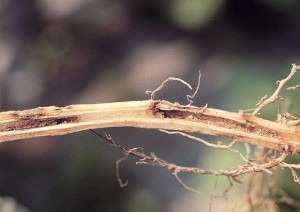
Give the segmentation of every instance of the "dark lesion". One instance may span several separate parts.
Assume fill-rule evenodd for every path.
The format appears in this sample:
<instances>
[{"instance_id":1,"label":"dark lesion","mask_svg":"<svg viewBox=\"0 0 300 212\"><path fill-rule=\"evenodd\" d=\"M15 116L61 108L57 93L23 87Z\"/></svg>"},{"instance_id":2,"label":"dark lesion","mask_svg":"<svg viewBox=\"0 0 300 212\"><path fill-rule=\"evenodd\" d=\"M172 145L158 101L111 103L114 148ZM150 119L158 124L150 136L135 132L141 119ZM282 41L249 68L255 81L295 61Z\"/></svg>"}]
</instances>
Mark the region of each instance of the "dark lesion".
<instances>
[{"instance_id":1,"label":"dark lesion","mask_svg":"<svg viewBox=\"0 0 300 212\"><path fill-rule=\"evenodd\" d=\"M204 114L199 107L199 111L194 108L190 110L186 108L182 108L171 103L166 104L164 101L165 108L158 107L157 102L152 106L152 111L154 115L160 114L161 117L166 118L170 118L188 120L194 122L200 122L205 124L212 125L229 129L234 129L238 130L242 132L254 134L266 137L275 138L279 138L278 132L269 128L264 127L251 122L245 119L244 121L239 121L222 117Z\"/></svg>"},{"instance_id":2,"label":"dark lesion","mask_svg":"<svg viewBox=\"0 0 300 212\"><path fill-rule=\"evenodd\" d=\"M53 126L63 124L70 123L74 123L78 121L78 117L76 116L55 117L42 117L43 114L26 115L22 116L18 116L14 113L14 120L12 121L0 124L0 132L4 132L16 130L22 130L38 128L49 126Z\"/></svg>"}]
</instances>

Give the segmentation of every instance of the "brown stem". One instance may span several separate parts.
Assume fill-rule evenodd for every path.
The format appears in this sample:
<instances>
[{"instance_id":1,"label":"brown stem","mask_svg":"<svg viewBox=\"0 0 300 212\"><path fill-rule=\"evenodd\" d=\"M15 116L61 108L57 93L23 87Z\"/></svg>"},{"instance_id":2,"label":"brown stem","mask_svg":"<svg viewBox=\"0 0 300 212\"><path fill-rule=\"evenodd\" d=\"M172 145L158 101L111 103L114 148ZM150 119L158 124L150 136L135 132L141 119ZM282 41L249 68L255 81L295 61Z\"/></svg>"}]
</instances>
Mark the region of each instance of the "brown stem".
<instances>
[{"instance_id":1,"label":"brown stem","mask_svg":"<svg viewBox=\"0 0 300 212\"><path fill-rule=\"evenodd\" d=\"M122 127L131 127L174 130L204 134L226 136L236 141L242 141L278 150L282 150L287 144L289 152L300 153L300 128L297 126L289 126L262 119L250 114L239 114L211 108L205 108L190 106L184 106L160 100L146 100L144 101L118 102L114 103L94 104L72 105L64 107L39 107L32 110L0 112L0 141L7 141L34 137L43 136L50 136L66 134L78 131L97 128Z\"/></svg>"}]
</instances>

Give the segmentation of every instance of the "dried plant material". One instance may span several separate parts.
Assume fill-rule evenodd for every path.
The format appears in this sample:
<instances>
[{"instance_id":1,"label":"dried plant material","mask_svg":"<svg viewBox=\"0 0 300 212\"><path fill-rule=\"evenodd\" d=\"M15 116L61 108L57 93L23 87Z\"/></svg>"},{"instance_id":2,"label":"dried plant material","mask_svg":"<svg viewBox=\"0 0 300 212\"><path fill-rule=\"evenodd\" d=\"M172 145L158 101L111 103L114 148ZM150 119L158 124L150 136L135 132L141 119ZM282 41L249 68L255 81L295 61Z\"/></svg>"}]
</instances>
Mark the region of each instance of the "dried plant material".
<instances>
[{"instance_id":1,"label":"dried plant material","mask_svg":"<svg viewBox=\"0 0 300 212\"><path fill-rule=\"evenodd\" d=\"M231 143L227 145L223 145L222 142L219 141L217 144L215 144L208 142L203 139L181 132L177 131L169 131L161 129L160 130L160 131L170 135L175 134L181 135L185 137L189 138L204 144L209 147L217 149L226 150L237 154L246 162L250 164L251 164L251 161L245 158L240 152L240 151L232 149L231 148L235 143L236 145L236 141L232 141Z\"/></svg>"},{"instance_id":2,"label":"dried plant material","mask_svg":"<svg viewBox=\"0 0 300 212\"><path fill-rule=\"evenodd\" d=\"M109 134L105 134L105 136L103 136L98 133L95 134L99 135L108 142L114 147L122 151L125 155L125 156L129 155L138 158L139 160L136 164L144 164L155 165L165 167L169 170L173 171L173 174L183 173L206 174L218 176L226 176L230 177L238 182L237 176L238 177L245 174L255 172L262 172L272 168L283 162L289 154L287 147L283 149L282 154L278 157L266 162L259 161L256 163L252 162L251 161L252 165L246 165L240 166L235 169L221 170L205 170L200 168L194 167L189 167L179 166L168 162L158 157L153 153L147 155L138 148L134 148L132 149L126 148L115 142L113 138ZM118 177L119 180L119 174Z\"/></svg>"},{"instance_id":3,"label":"dried plant material","mask_svg":"<svg viewBox=\"0 0 300 212\"><path fill-rule=\"evenodd\" d=\"M289 120L286 124L289 126L295 126L299 124L300 124L300 119L296 120Z\"/></svg>"},{"instance_id":4,"label":"dried plant material","mask_svg":"<svg viewBox=\"0 0 300 212\"><path fill-rule=\"evenodd\" d=\"M299 86L299 84L295 85L297 86L292 86L285 89L287 90L296 90Z\"/></svg>"},{"instance_id":5,"label":"dried plant material","mask_svg":"<svg viewBox=\"0 0 300 212\"><path fill-rule=\"evenodd\" d=\"M185 85L191 90L192 90L192 88L190 84L183 80L179 78L171 77L169 77L169 78L162 82L162 84L154 90L152 91L146 91L146 94L150 94L150 99L153 100L154 100L154 99L156 92L160 91L161 90L165 87L165 84L172 81L176 81L180 82Z\"/></svg>"},{"instance_id":6,"label":"dried plant material","mask_svg":"<svg viewBox=\"0 0 300 212\"><path fill-rule=\"evenodd\" d=\"M84 105L72 105L64 107L40 107L35 109L22 111L12 111L0 113L0 141L5 141L21 139L40 136L49 136L66 134L79 131L98 128L119 127L133 127L159 129L174 130L185 132L192 132L202 134L225 136L230 138L235 141L241 141L278 150L282 150L285 145L288 145L290 153L295 153L300 152L300 129L296 126L290 126L262 119L249 114L239 114L211 108L201 107L188 107L177 104L159 100L147 100L139 101Z\"/></svg>"},{"instance_id":7,"label":"dried plant material","mask_svg":"<svg viewBox=\"0 0 300 212\"><path fill-rule=\"evenodd\" d=\"M265 96L263 96L255 106L259 106L260 105L266 100L267 96L266 94Z\"/></svg>"},{"instance_id":8,"label":"dried plant material","mask_svg":"<svg viewBox=\"0 0 300 212\"><path fill-rule=\"evenodd\" d=\"M300 184L300 179L295 169L296 169L300 170L300 164L289 164L284 162L279 165L282 167L284 167L289 168L292 174L294 181L295 182L299 184Z\"/></svg>"},{"instance_id":9,"label":"dried plant material","mask_svg":"<svg viewBox=\"0 0 300 212\"><path fill-rule=\"evenodd\" d=\"M177 173L173 173L173 174L180 184L186 189L193 192L198 194L203 195L201 192L194 189L188 186L179 178Z\"/></svg>"},{"instance_id":10,"label":"dried plant material","mask_svg":"<svg viewBox=\"0 0 300 212\"><path fill-rule=\"evenodd\" d=\"M278 209L268 189L275 187L269 177L273 175L273 169L277 167L286 168L290 170L295 182L300 184L300 179L296 171L300 169L300 164L289 164L285 162L289 154L300 153L300 127L295 125L300 124L300 120L287 112L280 93L286 84L294 75L300 66L293 64L289 75L283 79L278 81L278 87L270 97L265 96L260 99L255 108L236 113L210 108L206 105L202 107L192 106L193 100L199 90L201 75L199 71L198 83L193 95L187 95L188 105L183 105L162 100L154 100L155 94L164 88L165 84L172 81L178 81L185 85L192 90L190 84L180 78L170 77L154 90L145 92L150 94L150 100L86 105L72 105L64 107L39 107L32 110L0 112L0 142L42 136L50 136L66 134L89 129L115 127L132 127L152 129L157 129L170 135L177 134L198 141L210 148L224 150L238 154L245 163L236 167L222 170L206 170L201 168L180 166L170 163L158 157L153 153L146 155L141 148L126 148L115 142L109 134L102 135L92 130L90 130L124 153L125 157L116 162L117 179L121 187L127 186L128 181L124 183L120 176L120 163L130 155L138 159L137 164L146 164L159 166L169 169L177 180L187 189L194 192L201 193L188 186L178 177L178 173L188 173L205 175L224 176L228 177L230 185L224 192L225 197L232 186L231 180L242 184L241 175L251 174L245 183L246 192L244 202L239 209L250 211L272 211ZM281 110L277 115L278 119L275 122L256 117L267 105L276 101L279 103ZM194 133L228 137L232 142L227 145L220 143L212 143L187 133ZM237 142L245 142L245 155L233 148ZM291 204L298 205L283 194L280 200ZM296 90L299 86L287 87L286 90ZM210 201L210 209L214 196L214 192ZM256 148L251 149L250 145L254 145ZM252 110L252 114L244 113Z\"/></svg>"},{"instance_id":11,"label":"dried plant material","mask_svg":"<svg viewBox=\"0 0 300 212\"><path fill-rule=\"evenodd\" d=\"M121 177L120 176L120 163L128 158L127 157L126 154L124 157L119 159L119 160L116 161L116 171L117 181L118 181L121 188L126 187L128 184L128 180L127 180L124 182L123 182Z\"/></svg>"},{"instance_id":12,"label":"dried plant material","mask_svg":"<svg viewBox=\"0 0 300 212\"><path fill-rule=\"evenodd\" d=\"M193 98L195 97L198 92L200 86L201 74L200 69L199 71L199 75L198 79L197 86L194 93L192 94L194 95L187 95L187 99L189 102L190 103L186 106L189 106L193 104Z\"/></svg>"},{"instance_id":13,"label":"dried plant material","mask_svg":"<svg viewBox=\"0 0 300 212\"><path fill-rule=\"evenodd\" d=\"M243 199L236 208L235 212L236 211L267 211L271 212L279 210L277 205L270 193L272 188L274 184L274 178L266 175L265 173L251 173L250 177L248 179L245 183L245 194Z\"/></svg>"},{"instance_id":14,"label":"dried plant material","mask_svg":"<svg viewBox=\"0 0 300 212\"><path fill-rule=\"evenodd\" d=\"M217 175L216 181L214 185L213 192L211 195L210 201L209 204L209 212L210 212L212 208L212 204L214 196L215 193L218 180L218 176Z\"/></svg>"},{"instance_id":15,"label":"dried plant material","mask_svg":"<svg viewBox=\"0 0 300 212\"><path fill-rule=\"evenodd\" d=\"M276 197L275 198L277 199L275 199L277 203L284 203L288 205L292 206L296 208L300 208L300 202L298 201L296 201L289 196L288 194L278 187L279 186L274 185L274 189L273 190L275 193Z\"/></svg>"},{"instance_id":16,"label":"dried plant material","mask_svg":"<svg viewBox=\"0 0 300 212\"><path fill-rule=\"evenodd\" d=\"M268 98L260 102L260 103L257 107L252 114L252 115L256 115L260 113L259 112L265 108L268 104L273 103L279 98L279 95L281 91L282 90L284 85L291 79L298 70L300 70L300 66L296 65L297 64L292 64L292 68L290 74L284 79L277 81L278 86L274 93Z\"/></svg>"}]
</instances>

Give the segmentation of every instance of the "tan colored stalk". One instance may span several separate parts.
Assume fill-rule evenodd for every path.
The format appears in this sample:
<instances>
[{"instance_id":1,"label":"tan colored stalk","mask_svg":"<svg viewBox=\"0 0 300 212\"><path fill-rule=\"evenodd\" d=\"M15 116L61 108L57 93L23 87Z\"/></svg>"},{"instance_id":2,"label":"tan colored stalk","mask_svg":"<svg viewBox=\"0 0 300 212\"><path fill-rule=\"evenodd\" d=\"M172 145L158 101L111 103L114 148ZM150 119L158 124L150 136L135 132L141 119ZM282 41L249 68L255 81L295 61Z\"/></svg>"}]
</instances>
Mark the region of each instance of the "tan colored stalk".
<instances>
[{"instance_id":1,"label":"tan colored stalk","mask_svg":"<svg viewBox=\"0 0 300 212\"><path fill-rule=\"evenodd\" d=\"M300 128L297 126L289 126L262 119L250 114L234 113L211 108L190 106L184 106L160 100L147 100L143 101L119 102L114 103L92 104L72 105L64 107L39 107L32 110L0 112L0 142L42 136L52 136L66 134L79 131L97 128L124 127L130 127L160 129L174 130L204 134L225 136L230 138L235 141L242 141L278 150L283 150L287 145L289 151L295 153L300 153Z\"/></svg>"}]
</instances>

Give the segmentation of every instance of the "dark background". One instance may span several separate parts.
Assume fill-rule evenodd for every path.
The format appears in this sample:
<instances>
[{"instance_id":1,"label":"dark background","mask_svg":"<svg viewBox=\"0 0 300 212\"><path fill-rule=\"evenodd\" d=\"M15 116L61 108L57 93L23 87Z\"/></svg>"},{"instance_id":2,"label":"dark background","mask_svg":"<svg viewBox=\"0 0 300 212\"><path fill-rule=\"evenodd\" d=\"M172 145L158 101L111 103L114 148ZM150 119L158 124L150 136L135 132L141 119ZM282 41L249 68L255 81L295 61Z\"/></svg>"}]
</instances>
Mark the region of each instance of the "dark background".
<instances>
[{"instance_id":1,"label":"dark background","mask_svg":"<svg viewBox=\"0 0 300 212\"><path fill-rule=\"evenodd\" d=\"M194 104L200 106L206 103L211 107L234 111L253 107L261 97L272 92L276 87L275 81L288 75L292 63L300 63L300 5L298 0L256 0L204 0L128 1L112 0L108 1L84 0L0 0L0 111L18 110L51 105L61 106L80 103L98 103L149 99L144 91L156 88L164 79L171 76L183 78L196 87L199 68L202 74L201 87ZM181 179L190 186L203 192L202 196L186 190L169 171L162 168L144 165L136 165L133 159L123 162L120 167L122 178L129 181L128 187L120 188L116 179L115 162L124 155L87 131L59 137L45 137L2 143L0 147L0 196L5 197L0 205L9 205L17 211L57 211L192 211L207 210L216 177L181 175ZM125 129L105 129L115 140L127 147L143 147L145 153L153 152L158 156L170 162L186 166L197 166L213 169L227 168L236 165L236 159L229 154L211 150L196 142L179 136L168 136L155 130ZM158 94L157 98L186 104L185 96L192 92L174 81ZM290 195L299 200L299 185L294 183L289 172L280 175L276 178L279 185ZM235 205L243 192L242 188L236 185L232 192L232 200L225 202L221 199L214 200L213 210L224 209L224 205ZM295 116L299 115L299 91L285 93L289 111ZM274 106L261 115L267 118L275 120L278 107ZM217 192L221 193L228 184L228 180L219 178ZM281 204L281 210L292 210L292 207ZM226 140L201 136L209 141ZM299 74L290 85L295 85L300 79Z\"/></svg>"}]
</instances>

